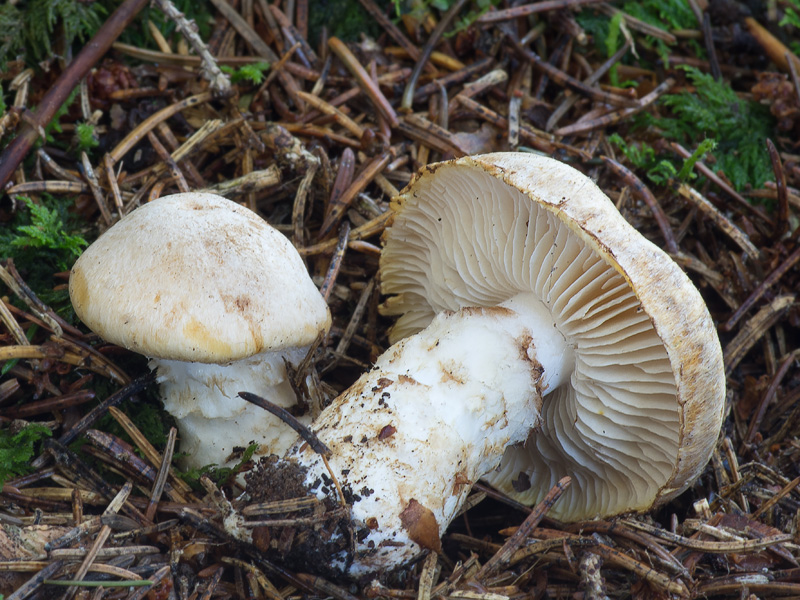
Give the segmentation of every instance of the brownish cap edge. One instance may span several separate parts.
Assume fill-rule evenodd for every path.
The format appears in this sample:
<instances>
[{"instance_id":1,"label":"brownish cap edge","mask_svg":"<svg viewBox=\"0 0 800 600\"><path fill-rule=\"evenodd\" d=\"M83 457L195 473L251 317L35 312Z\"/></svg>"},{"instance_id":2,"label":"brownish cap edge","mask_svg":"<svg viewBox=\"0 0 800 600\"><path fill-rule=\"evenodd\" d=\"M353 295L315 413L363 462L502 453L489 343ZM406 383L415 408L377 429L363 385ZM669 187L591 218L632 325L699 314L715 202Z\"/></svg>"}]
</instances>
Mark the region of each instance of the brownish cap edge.
<instances>
[{"instance_id":1,"label":"brownish cap edge","mask_svg":"<svg viewBox=\"0 0 800 600\"><path fill-rule=\"evenodd\" d=\"M723 419L725 400L725 380L722 353L715 327L703 299L688 277L666 253L639 233L622 217L608 197L587 177L575 169L553 159L533 154L508 152L465 157L424 167L392 203L392 210L399 214L411 189L443 168L477 168L520 191L543 208L553 213L622 275L626 279L648 315L667 352L675 378L680 415L679 449L672 474L652 500L641 506L622 508L617 512L644 511L681 493L703 470L716 444ZM573 195L565 198L563 190L573 190Z\"/></svg>"}]
</instances>

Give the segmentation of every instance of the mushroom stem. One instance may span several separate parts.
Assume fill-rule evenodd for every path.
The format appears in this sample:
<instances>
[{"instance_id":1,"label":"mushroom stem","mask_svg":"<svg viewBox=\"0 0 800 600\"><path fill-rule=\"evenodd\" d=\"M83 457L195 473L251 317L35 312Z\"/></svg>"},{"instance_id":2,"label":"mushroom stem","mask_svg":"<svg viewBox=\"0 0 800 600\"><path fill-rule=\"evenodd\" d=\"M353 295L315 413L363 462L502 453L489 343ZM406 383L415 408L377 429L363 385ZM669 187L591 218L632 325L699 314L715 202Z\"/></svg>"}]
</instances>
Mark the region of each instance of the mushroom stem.
<instances>
[{"instance_id":1,"label":"mushroom stem","mask_svg":"<svg viewBox=\"0 0 800 600\"><path fill-rule=\"evenodd\" d=\"M523 442L539 423L543 392L557 387L571 370L572 352L539 301L528 293L495 307L469 307L438 314L426 329L395 344L380 357L374 367L323 411L311 427L332 452L329 462L351 505L349 525L354 529L355 551L344 550L335 555L335 568L354 576L394 567L416 556L422 548L439 549L441 535L457 513L474 482L497 466L507 445ZM336 492L321 458L300 441L287 452L288 463L295 463L304 473L304 487L321 499L336 500Z\"/></svg>"},{"instance_id":2,"label":"mushroom stem","mask_svg":"<svg viewBox=\"0 0 800 600\"><path fill-rule=\"evenodd\" d=\"M306 348L290 348L275 352L265 352L223 365L151 358L150 367L157 370L164 408L177 419L181 443L181 452L185 454L184 467L197 468L211 464L233 465L238 461L230 458L235 446L246 447L253 441L259 444L257 455L281 454L289 448L296 438L296 434L276 417L240 398L237 393L243 388L265 397L284 408L289 408L293 403L295 395L287 379L284 358L295 365L303 360ZM305 423L310 422L311 415L305 415L299 419Z\"/></svg>"}]
</instances>

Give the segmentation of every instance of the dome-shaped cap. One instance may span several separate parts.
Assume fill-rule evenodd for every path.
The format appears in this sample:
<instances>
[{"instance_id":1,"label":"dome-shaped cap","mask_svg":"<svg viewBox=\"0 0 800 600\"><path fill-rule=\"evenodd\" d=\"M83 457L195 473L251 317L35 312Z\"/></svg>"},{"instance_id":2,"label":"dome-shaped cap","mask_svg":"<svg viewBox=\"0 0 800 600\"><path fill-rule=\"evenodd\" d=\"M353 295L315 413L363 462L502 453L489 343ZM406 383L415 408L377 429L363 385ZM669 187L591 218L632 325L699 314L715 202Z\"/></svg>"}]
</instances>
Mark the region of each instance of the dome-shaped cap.
<instances>
[{"instance_id":1,"label":"dome-shaped cap","mask_svg":"<svg viewBox=\"0 0 800 600\"><path fill-rule=\"evenodd\" d=\"M182 193L161 198L140 207L111 227L81 255L71 271L69 290L76 313L85 324L103 338L149 357L220 364L266 351L308 345L331 324L327 305L308 275L305 265L290 241L253 212L222 197L206 193Z\"/></svg>"},{"instance_id":2,"label":"dome-shaped cap","mask_svg":"<svg viewBox=\"0 0 800 600\"><path fill-rule=\"evenodd\" d=\"M715 328L700 294L671 258L631 227L597 186L579 171L549 158L524 153L499 153L465 158L427 167L396 199L393 226L387 230L381 261L382 292L390 296L382 307L386 315L401 315L392 331L392 342L424 328L437 312L469 306L493 306L523 292L533 292L551 312L554 323L574 352L574 369L568 381L543 398L541 430L533 431L526 444L507 449L500 467L485 479L520 501L536 504L563 475L572 476L572 484L549 514L566 521L644 510L683 491L703 469L716 443L722 420L725 390L722 355Z\"/></svg>"}]
</instances>

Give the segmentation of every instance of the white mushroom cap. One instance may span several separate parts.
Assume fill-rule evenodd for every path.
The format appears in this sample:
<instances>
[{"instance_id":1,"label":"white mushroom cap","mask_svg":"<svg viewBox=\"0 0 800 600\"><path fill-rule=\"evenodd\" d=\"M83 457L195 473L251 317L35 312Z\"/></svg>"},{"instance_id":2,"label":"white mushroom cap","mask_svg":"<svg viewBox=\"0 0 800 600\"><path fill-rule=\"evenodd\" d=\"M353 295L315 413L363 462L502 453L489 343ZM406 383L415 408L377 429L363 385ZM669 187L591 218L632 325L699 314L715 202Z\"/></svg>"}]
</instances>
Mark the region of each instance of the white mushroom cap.
<instances>
[{"instance_id":1,"label":"white mushroom cap","mask_svg":"<svg viewBox=\"0 0 800 600\"><path fill-rule=\"evenodd\" d=\"M224 363L272 350L309 345L330 323L329 309L310 279L298 253L284 236L251 211L227 199L208 193L185 193L164 197L142 206L109 229L83 253L72 269L69 285L72 303L80 319L103 338L149 357L209 363Z\"/></svg>"},{"instance_id":2,"label":"white mushroom cap","mask_svg":"<svg viewBox=\"0 0 800 600\"><path fill-rule=\"evenodd\" d=\"M437 313L472 306L495 306L521 293L533 292L551 311L553 321L574 351L574 369L566 382L543 398L541 428L531 433L527 443L508 449L499 468L484 478L511 496L530 504L537 503L564 474L572 477L572 484L549 514L559 519L574 520L645 510L680 493L700 474L716 443L723 416L725 382L720 344L705 304L688 278L668 256L631 227L597 186L581 173L552 159L525 153L497 153L436 164L425 169L397 200L393 226L387 230L381 261L382 291L389 296L383 308L387 315L401 315L390 334L393 342L425 328Z\"/></svg>"}]
</instances>

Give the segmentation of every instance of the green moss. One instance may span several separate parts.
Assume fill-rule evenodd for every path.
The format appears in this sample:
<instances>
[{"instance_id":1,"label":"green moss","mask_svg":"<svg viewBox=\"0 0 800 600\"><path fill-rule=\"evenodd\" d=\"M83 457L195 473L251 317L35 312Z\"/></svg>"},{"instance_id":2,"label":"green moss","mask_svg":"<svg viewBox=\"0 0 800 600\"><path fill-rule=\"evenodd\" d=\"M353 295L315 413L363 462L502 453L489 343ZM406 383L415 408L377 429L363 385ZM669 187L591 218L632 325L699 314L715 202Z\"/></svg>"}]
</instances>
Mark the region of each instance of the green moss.
<instances>
[{"instance_id":1,"label":"green moss","mask_svg":"<svg viewBox=\"0 0 800 600\"><path fill-rule=\"evenodd\" d=\"M94 125L86 123L76 123L76 134L79 150L88 152L99 145L99 141L96 134Z\"/></svg>"},{"instance_id":2,"label":"green moss","mask_svg":"<svg viewBox=\"0 0 800 600\"><path fill-rule=\"evenodd\" d=\"M198 468L193 468L177 474L196 491L201 489L200 479L203 475L207 476L219 486L229 483L232 478L236 475L244 464L252 460L254 454L258 448L258 444L254 443L248 446L242 454L242 457L234 467L221 467L214 465L208 465Z\"/></svg>"},{"instance_id":3,"label":"green moss","mask_svg":"<svg viewBox=\"0 0 800 600\"><path fill-rule=\"evenodd\" d=\"M161 451L165 448L170 427L174 426L174 419L163 408L158 395L158 386L152 385L139 394L137 400L125 400L119 405L119 409L126 414L143 435L157 450ZM110 433L129 443L133 444L133 440L110 414L107 413L97 421L96 429ZM118 387L113 383L98 378L93 386L98 398L107 397L118 391ZM132 373L142 373L147 371L146 358L135 356L130 364L120 365L126 371Z\"/></svg>"},{"instance_id":4,"label":"green moss","mask_svg":"<svg viewBox=\"0 0 800 600\"><path fill-rule=\"evenodd\" d=\"M312 0L309 4L309 42L314 48L318 47L322 28L327 27L328 35L337 37L345 41L359 41L361 32L372 38L377 38L382 31L381 27L357 0ZM384 1L378 1L379 6L384 7L388 4Z\"/></svg>"},{"instance_id":5,"label":"green moss","mask_svg":"<svg viewBox=\"0 0 800 600\"><path fill-rule=\"evenodd\" d=\"M235 68L223 65L220 69L231 76L231 83L235 84L242 81L246 81L254 85L260 85L264 80L264 74L269 70L271 65L267 62L259 62L251 64L243 65L239 68Z\"/></svg>"},{"instance_id":6,"label":"green moss","mask_svg":"<svg viewBox=\"0 0 800 600\"><path fill-rule=\"evenodd\" d=\"M51 431L46 427L42 425L31 423L20 429L10 426L0 428L0 489L6 481L14 477L30 473L30 461L36 455L38 446L43 439L51 436Z\"/></svg>"},{"instance_id":7,"label":"green moss","mask_svg":"<svg viewBox=\"0 0 800 600\"><path fill-rule=\"evenodd\" d=\"M627 14L665 31L697 28L698 24L695 16L686 0L628 0L620 5L614 5ZM596 49L610 56L619 48L618 24L615 25L612 18L588 7L577 14L578 23L592 36ZM638 36L637 47L654 51L661 61L667 64L671 48L667 43L660 39L649 36ZM692 40L688 42L693 54L700 57L705 56L704 47ZM646 61L640 60L641 64L646 65Z\"/></svg>"},{"instance_id":8,"label":"green moss","mask_svg":"<svg viewBox=\"0 0 800 600\"><path fill-rule=\"evenodd\" d=\"M53 40L62 39L66 47L88 41L119 6L119 0L78 1L74 0L21 0L16 3L5 2L0 4L0 70L4 69L10 61L20 57L24 58L27 64L34 66L40 61L54 54ZM137 16L133 23L122 32L119 41L149 49L158 49L146 26L148 19L168 38L174 33L175 25L156 8L146 7ZM173 0L178 9L197 24L200 36L206 40L210 34L213 17L210 3L191 0Z\"/></svg>"},{"instance_id":9,"label":"green moss","mask_svg":"<svg viewBox=\"0 0 800 600\"><path fill-rule=\"evenodd\" d=\"M683 92L666 96L659 103L669 109L673 116L665 118L656 118L650 115L643 115L639 120L641 124L661 132L663 137L693 146L708 137L717 141L713 155L716 159L716 168L722 170L738 191L748 186L760 187L773 176L771 164L765 145L766 139L774 134L775 122L767 107L755 102L741 99L727 83L717 81L711 76L691 67L684 67L688 78L695 87L695 92Z\"/></svg>"},{"instance_id":10,"label":"green moss","mask_svg":"<svg viewBox=\"0 0 800 600\"><path fill-rule=\"evenodd\" d=\"M659 156L655 149L643 141L627 143L617 134L610 136L609 141L619 148L633 166L643 171L652 183L663 184L673 177L683 180L690 178L693 165L705 155L711 154L715 161L715 168L721 170L738 191L748 186L758 188L774 175L765 144L766 139L774 133L775 122L767 107L739 98L727 83L715 81L711 76L686 66L687 79L696 87L694 92L683 92L666 96L660 102L668 116L659 118L649 114L640 114L635 121L635 129L647 130L647 135L676 141L690 148L696 148L691 157L679 167L673 154Z\"/></svg>"},{"instance_id":11,"label":"green moss","mask_svg":"<svg viewBox=\"0 0 800 600\"><path fill-rule=\"evenodd\" d=\"M38 206L23 196L11 222L0 228L0 258L14 258L16 266L30 288L47 304L66 319L72 321L73 314L66 290L53 290L55 273L68 270L87 244L86 240L78 234L79 222L68 210L73 204L72 198L54 197L44 193Z\"/></svg>"},{"instance_id":12,"label":"green moss","mask_svg":"<svg viewBox=\"0 0 800 600\"><path fill-rule=\"evenodd\" d=\"M654 148L643 142L633 142L629 144L619 135L615 133L608 138L609 142L619 148L633 166L643 171L651 182L662 185L666 183L678 173L677 169L669 158L658 156Z\"/></svg>"},{"instance_id":13,"label":"green moss","mask_svg":"<svg viewBox=\"0 0 800 600\"><path fill-rule=\"evenodd\" d=\"M61 38L68 47L75 41L86 42L102 24L107 14L107 8L100 2L77 2L73 0L27 0L15 4L7 3L0 7L0 70L4 69L9 61L21 56L25 58L28 64L34 64L52 56L54 52L53 40Z\"/></svg>"}]
</instances>

